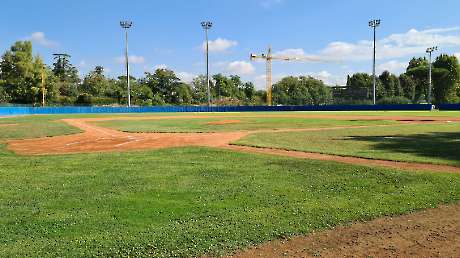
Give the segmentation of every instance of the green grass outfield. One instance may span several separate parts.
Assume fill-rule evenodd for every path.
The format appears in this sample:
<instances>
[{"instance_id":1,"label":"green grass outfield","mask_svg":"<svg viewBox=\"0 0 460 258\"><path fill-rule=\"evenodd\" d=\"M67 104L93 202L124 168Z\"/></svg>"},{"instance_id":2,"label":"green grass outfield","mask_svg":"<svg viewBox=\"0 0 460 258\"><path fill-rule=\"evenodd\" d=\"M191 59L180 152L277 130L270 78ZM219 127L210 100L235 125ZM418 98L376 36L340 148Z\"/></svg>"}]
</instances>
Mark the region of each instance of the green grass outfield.
<instances>
[{"instance_id":1,"label":"green grass outfield","mask_svg":"<svg viewBox=\"0 0 460 258\"><path fill-rule=\"evenodd\" d=\"M460 123L450 123L448 124L394 125L386 127L376 127L307 132L271 133L258 133L247 136L235 142L235 144L262 147L278 148L292 150L313 152L378 159L452 165L460 167Z\"/></svg>"},{"instance_id":2,"label":"green grass outfield","mask_svg":"<svg viewBox=\"0 0 460 258\"><path fill-rule=\"evenodd\" d=\"M419 172L403 172L391 169L371 168L327 162L242 153L204 148L176 148L157 151L29 157L15 155L3 150L0 154L0 257L23 256L46 257L67 256L150 256L169 257L174 256L219 255L277 238L309 232L355 221L367 220L387 215L396 215L445 203L459 202L460 198L460 175Z\"/></svg>"},{"instance_id":3,"label":"green grass outfield","mask_svg":"<svg viewBox=\"0 0 460 258\"><path fill-rule=\"evenodd\" d=\"M331 118L310 118L288 117L294 115L300 115L304 114L321 115L354 116L355 115L378 116L447 116L456 117L460 116L460 112L427 112L416 111L412 112L275 112L269 113L265 112L231 113L200 113L199 116L217 116L217 118L193 118L186 119L188 115L175 114L181 116L181 118L158 120L116 120L96 122L97 125L127 132L211 132L234 131L261 130L295 128L318 128L340 126L352 126L367 125L390 124L396 124L399 122L391 121L367 121L345 120L338 120ZM225 124L207 124L209 123L223 121L226 120L237 120L241 122ZM266 117L271 115L277 117ZM219 116L226 116L221 118Z\"/></svg>"},{"instance_id":4,"label":"green grass outfield","mask_svg":"<svg viewBox=\"0 0 460 258\"><path fill-rule=\"evenodd\" d=\"M460 174L397 171L393 169L363 167L332 162L308 160L194 147L165 149L153 151L123 152L46 156L18 156L9 152L0 143L0 257L25 256L41 257L132 256L153 256L164 257L179 256L220 255L277 238L307 233L350 222L367 220L388 215L397 215L446 203L458 203L460 199ZM0 127L0 141L12 138L28 138L76 133L80 131L59 121L63 118L78 117L110 117L114 114L106 115L82 115L32 116L0 119L0 124L17 123L17 126ZM429 131L444 133L443 141L429 142L425 146L438 143L434 148L441 151L453 150L459 139L450 135L454 129L433 128ZM152 116L163 115L188 116L192 114L120 114L116 116ZM232 117L255 115L265 113L231 113ZM408 134L423 129L407 126ZM459 161L457 154L449 154L447 159ZM219 116L230 116L225 112Z\"/></svg>"},{"instance_id":5,"label":"green grass outfield","mask_svg":"<svg viewBox=\"0 0 460 258\"><path fill-rule=\"evenodd\" d=\"M178 116L186 118L188 116L213 116L232 117L240 120L247 116L265 116L269 115L288 116L295 114L334 114L339 115L398 116L437 116L460 117L460 111L454 111L430 112L424 111L363 111L359 112L247 112L237 113L233 112L217 113L143 113L121 114L81 114L59 115L38 115L0 118L0 124L18 124L17 126L9 127L0 127L0 141L8 139L14 139L31 138L79 133L81 131L64 123L59 119L70 118L112 117L141 117L150 116L154 117L163 116ZM229 128L264 129L278 127L287 128L282 125L287 119L279 118L277 122L262 120L256 117L250 125L236 125L216 126L210 127L205 123L193 122L198 124L185 125L183 121L178 120L169 125L167 121L163 121L157 124L152 121L112 121L105 123L101 123L101 125L128 131L173 131L169 126L175 126L174 131L226 131ZM330 119L317 119L317 121L303 121L297 124L291 122L290 126L297 128L304 126L310 127L319 125L326 126L330 125ZM341 123L359 124L362 122L345 121ZM389 123L380 121L375 123ZM204 117L200 122L207 120Z\"/></svg>"},{"instance_id":6,"label":"green grass outfield","mask_svg":"<svg viewBox=\"0 0 460 258\"><path fill-rule=\"evenodd\" d=\"M399 122L391 121L361 121L339 120L332 119L310 118L274 117L273 118L261 117L248 118L235 116L236 117L214 118L197 118L189 119L185 118L177 119L151 120L116 120L96 122L97 125L127 132L213 132L236 131L270 130L275 129L284 129L291 128L295 129L306 128L324 128L342 126L357 126L366 125L395 124ZM214 122L226 121L231 120L235 122L225 124L211 124Z\"/></svg>"}]
</instances>

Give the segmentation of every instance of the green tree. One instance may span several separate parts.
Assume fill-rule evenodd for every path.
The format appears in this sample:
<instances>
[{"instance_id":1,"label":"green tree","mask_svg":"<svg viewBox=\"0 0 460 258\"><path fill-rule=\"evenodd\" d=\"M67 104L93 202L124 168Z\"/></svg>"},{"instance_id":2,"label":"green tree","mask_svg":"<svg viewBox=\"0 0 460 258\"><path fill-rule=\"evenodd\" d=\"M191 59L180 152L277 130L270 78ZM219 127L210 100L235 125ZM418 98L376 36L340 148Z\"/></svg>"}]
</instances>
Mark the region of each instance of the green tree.
<instances>
[{"instance_id":1,"label":"green tree","mask_svg":"<svg viewBox=\"0 0 460 258\"><path fill-rule=\"evenodd\" d=\"M382 85L383 93L382 92L383 97L398 97L403 95L403 91L400 84L398 77L391 73L387 71L385 71L379 76L379 80Z\"/></svg>"},{"instance_id":2,"label":"green tree","mask_svg":"<svg viewBox=\"0 0 460 258\"><path fill-rule=\"evenodd\" d=\"M298 77L289 76L282 79L277 83L273 85L273 100L275 104L282 105L318 105L325 104L330 102L332 98L331 91L323 82L314 78L302 76Z\"/></svg>"},{"instance_id":3,"label":"green tree","mask_svg":"<svg viewBox=\"0 0 460 258\"><path fill-rule=\"evenodd\" d=\"M192 80L192 93L193 101L196 105L197 104L207 103L208 99L207 89L207 85L206 80L207 80L206 76L202 75L200 75Z\"/></svg>"},{"instance_id":4,"label":"green tree","mask_svg":"<svg viewBox=\"0 0 460 258\"><path fill-rule=\"evenodd\" d=\"M131 91L132 100L135 105L145 106L149 106L153 105L153 93L151 89L146 85L138 83L134 83L132 88Z\"/></svg>"},{"instance_id":5,"label":"green tree","mask_svg":"<svg viewBox=\"0 0 460 258\"><path fill-rule=\"evenodd\" d=\"M428 67L429 63L426 57L417 57L419 58L413 57L409 62L407 69L406 67L406 72L412 69L422 67Z\"/></svg>"},{"instance_id":6,"label":"green tree","mask_svg":"<svg viewBox=\"0 0 460 258\"><path fill-rule=\"evenodd\" d=\"M104 72L104 68L101 66L96 66L94 70L92 71L86 76L85 77L81 86L81 92L89 94L96 97L97 96L103 96L108 89L109 91L109 82L107 78L105 77Z\"/></svg>"},{"instance_id":7,"label":"green tree","mask_svg":"<svg viewBox=\"0 0 460 258\"><path fill-rule=\"evenodd\" d=\"M60 57L56 56L53 65L53 70L54 74L58 79L58 87L61 95L65 96L74 97L78 96L78 86L80 82L80 79L78 75L78 70L71 64L69 60L69 56L62 56Z\"/></svg>"},{"instance_id":8,"label":"green tree","mask_svg":"<svg viewBox=\"0 0 460 258\"><path fill-rule=\"evenodd\" d=\"M0 64L0 79L4 96L1 98L5 101L10 101L14 103L35 103L39 102L39 95L41 95L41 81L42 73L46 73L46 68L41 58L39 57L33 57L32 50L32 43L29 41L18 41L7 51L3 54Z\"/></svg>"},{"instance_id":9,"label":"green tree","mask_svg":"<svg viewBox=\"0 0 460 258\"><path fill-rule=\"evenodd\" d=\"M179 78L175 74L172 70L166 69L158 69L153 73L145 73L145 78L141 79L140 83L145 85L149 87L152 91L153 94L158 100L160 96L166 103L173 103L178 90L177 88L180 82Z\"/></svg>"},{"instance_id":10,"label":"green tree","mask_svg":"<svg viewBox=\"0 0 460 258\"><path fill-rule=\"evenodd\" d=\"M415 91L413 101L414 103L424 101L426 101L428 90L428 71L429 63L425 57L421 57L417 58L413 57L411 60L406 70L406 74L411 77L415 84Z\"/></svg>"},{"instance_id":11,"label":"green tree","mask_svg":"<svg viewBox=\"0 0 460 258\"><path fill-rule=\"evenodd\" d=\"M257 90L255 93L254 104L257 105L265 105L263 104L267 103L267 92L264 90Z\"/></svg>"},{"instance_id":12,"label":"green tree","mask_svg":"<svg viewBox=\"0 0 460 258\"><path fill-rule=\"evenodd\" d=\"M243 89L245 100L247 104L253 104L255 103L256 93L255 87L253 83L251 82L247 82L243 84Z\"/></svg>"},{"instance_id":13,"label":"green tree","mask_svg":"<svg viewBox=\"0 0 460 258\"><path fill-rule=\"evenodd\" d=\"M373 87L373 81L372 76L366 73L356 73L349 77L347 79L347 86L353 88L369 88L369 89Z\"/></svg>"},{"instance_id":14,"label":"green tree","mask_svg":"<svg viewBox=\"0 0 460 258\"><path fill-rule=\"evenodd\" d=\"M403 96L412 101L413 103L415 100L415 94L416 84L414 80L412 77L406 74L401 74L399 78L400 84L403 91Z\"/></svg>"},{"instance_id":15,"label":"green tree","mask_svg":"<svg viewBox=\"0 0 460 258\"><path fill-rule=\"evenodd\" d=\"M172 97L171 103L173 104L180 105L188 105L192 103L192 90L191 86L185 83L181 82L182 83L178 83L175 87L175 93Z\"/></svg>"},{"instance_id":16,"label":"green tree","mask_svg":"<svg viewBox=\"0 0 460 258\"><path fill-rule=\"evenodd\" d=\"M436 60L433 64L434 69L433 72L433 96L436 103L449 103L458 102L459 99L457 95L457 88L460 77L460 66L458 60L456 56L451 56L443 54L436 58Z\"/></svg>"}]
</instances>

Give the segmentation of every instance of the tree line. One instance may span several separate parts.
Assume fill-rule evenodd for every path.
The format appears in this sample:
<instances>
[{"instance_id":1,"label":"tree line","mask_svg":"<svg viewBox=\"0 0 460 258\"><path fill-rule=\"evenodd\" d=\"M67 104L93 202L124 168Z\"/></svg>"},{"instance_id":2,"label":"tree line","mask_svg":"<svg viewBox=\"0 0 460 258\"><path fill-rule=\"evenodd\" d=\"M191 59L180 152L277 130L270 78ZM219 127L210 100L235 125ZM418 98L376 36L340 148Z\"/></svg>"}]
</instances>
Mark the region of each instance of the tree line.
<instances>
[{"instance_id":1,"label":"tree line","mask_svg":"<svg viewBox=\"0 0 460 258\"><path fill-rule=\"evenodd\" d=\"M43 91L42 82L44 83L44 92L47 105L127 105L127 76L111 78L106 75L102 66L97 66L81 79L77 68L73 66L67 56L57 56L52 65L46 66L40 56L33 56L31 41L18 41L3 54L0 61L0 103L27 104L40 105ZM342 88L342 94L336 94L334 87L329 87L322 81L309 76L288 76L273 85L273 104L278 105L315 105L369 102L372 95L372 76L365 73L357 73L347 77L347 86ZM206 105L208 102L206 76L202 75L196 77L189 83L180 80L173 70L165 69L156 69L155 71L147 72L140 78L131 77L131 102L135 105L143 106L164 105ZM414 58L409 62L406 72L398 76L385 71L377 78L377 98L380 103L418 103L426 101L428 90L428 61L424 58ZM210 81L212 105L265 105L267 93L263 90L257 90L252 82L244 82L238 75L215 74ZM433 64L433 98L436 103L458 102L460 98L460 70L456 56L440 55ZM365 94L357 94L363 89Z\"/></svg>"},{"instance_id":2,"label":"tree line","mask_svg":"<svg viewBox=\"0 0 460 258\"><path fill-rule=\"evenodd\" d=\"M56 57L54 63L50 66L45 65L41 57L33 56L32 45L31 41L18 41L2 55L0 62L0 103L29 104L40 105L43 91L44 92L47 105L127 105L127 76L120 76L116 78L107 77L102 66L97 66L81 79L78 70L71 63L67 56ZM206 76L198 76L190 83L182 82L173 71L168 69L157 69L152 72L146 72L142 78L130 77L131 87L131 100L134 105L144 106L161 105L202 105L208 103ZM265 91L256 90L253 82L245 82L237 75L226 76L221 74L212 75L210 86L211 97L214 105L263 105L267 99ZM44 78L44 87L42 87L42 78Z\"/></svg>"},{"instance_id":3,"label":"tree line","mask_svg":"<svg viewBox=\"0 0 460 258\"><path fill-rule=\"evenodd\" d=\"M429 69L429 61L424 57L413 58L410 61L405 72L397 76L386 71L378 76L376 84L376 97L379 102L383 104L398 103L424 103L428 101L429 97L429 83L428 79ZM437 104L442 103L460 103L460 66L457 57L444 54L440 54L432 64L432 89L431 94L433 103ZM358 89L367 89L367 95L364 99L370 99L373 92L373 77L365 73L356 73L347 77L347 88L351 91ZM351 94L347 100L355 101L359 100L359 96Z\"/></svg>"}]
</instances>

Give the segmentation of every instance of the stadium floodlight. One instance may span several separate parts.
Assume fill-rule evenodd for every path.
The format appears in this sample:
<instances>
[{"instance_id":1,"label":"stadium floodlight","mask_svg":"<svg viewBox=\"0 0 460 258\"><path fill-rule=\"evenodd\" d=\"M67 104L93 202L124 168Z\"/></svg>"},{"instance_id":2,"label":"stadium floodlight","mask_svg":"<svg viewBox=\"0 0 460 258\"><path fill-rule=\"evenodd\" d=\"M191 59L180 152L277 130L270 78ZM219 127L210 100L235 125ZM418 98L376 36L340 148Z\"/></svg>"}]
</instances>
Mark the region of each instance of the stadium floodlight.
<instances>
[{"instance_id":1,"label":"stadium floodlight","mask_svg":"<svg viewBox=\"0 0 460 258\"><path fill-rule=\"evenodd\" d=\"M431 47L427 48L426 53L430 54L429 55L429 73L428 77L429 83L428 97L427 102L431 104L432 100L432 52L439 50L437 46L433 46L435 47Z\"/></svg>"},{"instance_id":2,"label":"stadium floodlight","mask_svg":"<svg viewBox=\"0 0 460 258\"><path fill-rule=\"evenodd\" d=\"M203 21L205 22L201 22L201 25L204 30L205 30L206 46L206 70L207 86L208 104L208 106L211 106L211 97L210 90L209 71L209 47L208 34L208 30L212 28L213 25L212 22L208 21Z\"/></svg>"},{"instance_id":3,"label":"stadium floodlight","mask_svg":"<svg viewBox=\"0 0 460 258\"><path fill-rule=\"evenodd\" d=\"M373 29L373 36L374 34L373 43L373 103L375 106L376 102L376 29L379 25L380 27L381 20L379 19L376 19L369 21L369 27L372 27Z\"/></svg>"},{"instance_id":4,"label":"stadium floodlight","mask_svg":"<svg viewBox=\"0 0 460 258\"><path fill-rule=\"evenodd\" d=\"M131 105L130 83L130 76L129 65L128 46L128 29L132 27L132 22L130 21L122 21L121 20L120 25L124 30L125 28L125 60L126 70L126 74L128 97L128 107L132 106Z\"/></svg>"}]
</instances>

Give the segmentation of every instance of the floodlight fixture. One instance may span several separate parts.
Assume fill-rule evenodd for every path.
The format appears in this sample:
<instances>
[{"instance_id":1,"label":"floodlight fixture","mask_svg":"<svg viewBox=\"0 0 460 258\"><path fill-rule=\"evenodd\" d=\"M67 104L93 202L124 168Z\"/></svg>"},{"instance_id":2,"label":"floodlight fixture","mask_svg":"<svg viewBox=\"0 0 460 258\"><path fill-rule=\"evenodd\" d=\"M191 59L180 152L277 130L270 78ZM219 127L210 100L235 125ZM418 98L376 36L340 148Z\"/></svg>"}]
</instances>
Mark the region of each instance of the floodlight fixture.
<instances>
[{"instance_id":1,"label":"floodlight fixture","mask_svg":"<svg viewBox=\"0 0 460 258\"><path fill-rule=\"evenodd\" d=\"M429 85L427 102L431 104L432 102L432 52L439 50L437 46L433 46L435 47L431 47L427 48L426 53L430 54L429 55L429 72L428 77Z\"/></svg>"},{"instance_id":2,"label":"floodlight fixture","mask_svg":"<svg viewBox=\"0 0 460 258\"><path fill-rule=\"evenodd\" d=\"M202 25L203 29L207 29L205 30L212 28L213 24L212 22L208 21L203 21L205 22L201 22L201 27Z\"/></svg>"},{"instance_id":3,"label":"floodlight fixture","mask_svg":"<svg viewBox=\"0 0 460 258\"><path fill-rule=\"evenodd\" d=\"M375 106L376 102L376 28L381 25L381 20L379 19L374 19L370 21L369 22L369 27L372 27L373 29L373 36L374 34L373 43L373 103Z\"/></svg>"},{"instance_id":4,"label":"floodlight fixture","mask_svg":"<svg viewBox=\"0 0 460 258\"><path fill-rule=\"evenodd\" d=\"M120 24L121 27L125 29L127 29L131 27L132 27L132 21L121 21Z\"/></svg>"},{"instance_id":5,"label":"floodlight fixture","mask_svg":"<svg viewBox=\"0 0 460 258\"><path fill-rule=\"evenodd\" d=\"M207 85L208 105L209 106L211 106L211 98L210 87L209 68L209 45L208 34L208 30L212 28L213 25L212 22L208 21L204 21L200 23L202 27L205 31L206 49L206 71Z\"/></svg>"},{"instance_id":6,"label":"floodlight fixture","mask_svg":"<svg viewBox=\"0 0 460 258\"><path fill-rule=\"evenodd\" d=\"M128 107L132 106L131 105L130 83L130 71L129 66L128 47L128 29L132 27L133 23L130 21L120 21L120 25L124 30L125 28L125 56L126 76L127 84L128 98L127 96L128 102Z\"/></svg>"}]
</instances>

